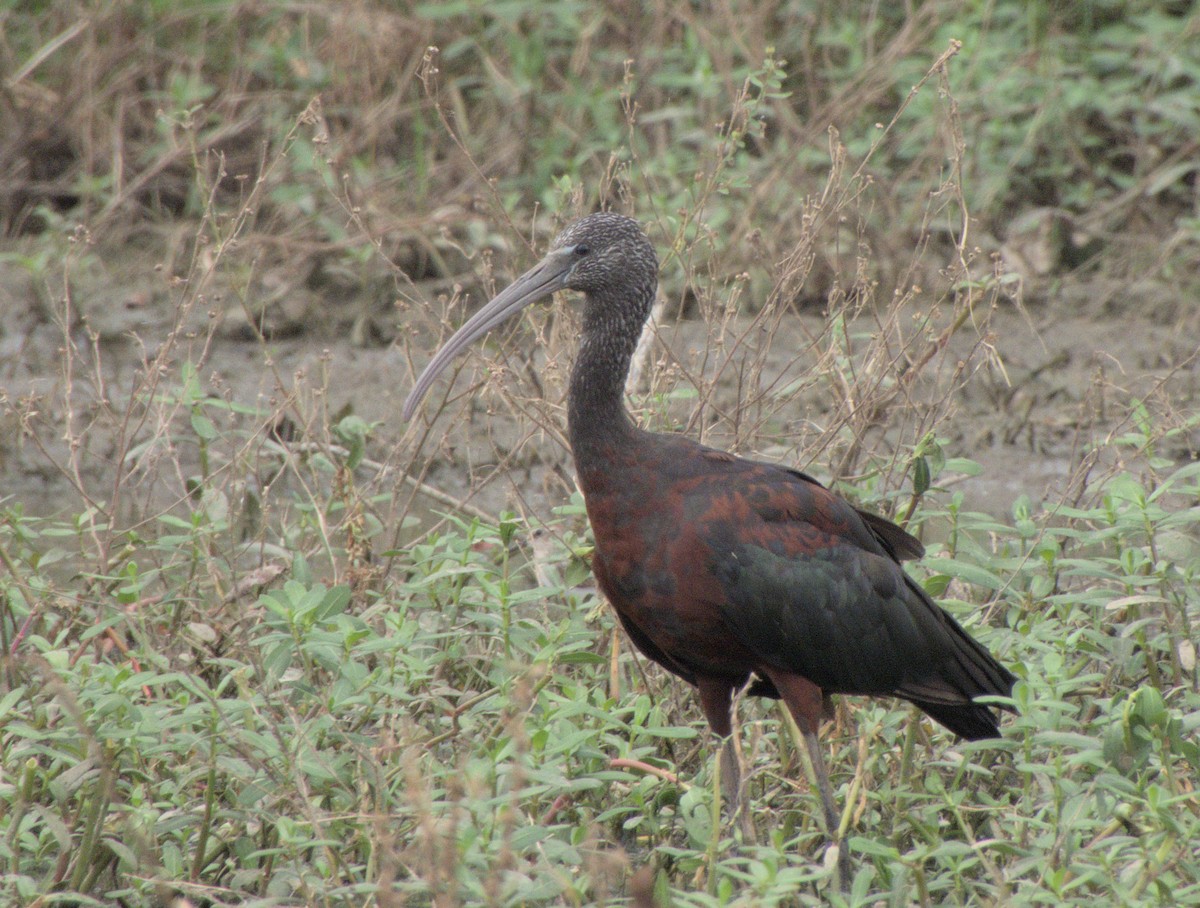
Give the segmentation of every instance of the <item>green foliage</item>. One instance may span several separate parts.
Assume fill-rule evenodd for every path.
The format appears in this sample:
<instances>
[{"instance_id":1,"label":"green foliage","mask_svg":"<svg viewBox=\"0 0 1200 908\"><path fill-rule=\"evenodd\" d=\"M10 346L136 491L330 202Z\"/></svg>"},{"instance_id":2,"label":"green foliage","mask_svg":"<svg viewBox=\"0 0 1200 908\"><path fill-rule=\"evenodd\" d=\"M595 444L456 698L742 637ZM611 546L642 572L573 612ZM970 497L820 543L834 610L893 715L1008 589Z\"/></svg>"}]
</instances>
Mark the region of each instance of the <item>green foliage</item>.
<instances>
[{"instance_id":1,"label":"green foliage","mask_svg":"<svg viewBox=\"0 0 1200 908\"><path fill-rule=\"evenodd\" d=\"M25 902L52 892L138 903L166 890L219 892L247 903L355 904L382 886L422 902L442 893L460 903L593 904L619 894L625 858L657 864L676 905L819 904L830 895L814 795L782 783L800 774L793 750L766 704L744 704L751 791L764 843L736 850L714 815L712 744L693 705L665 679L646 684L627 650L610 676L609 615L565 586L579 540L551 550L552 586L539 586L517 545L530 531L511 517L498 526L462 520L394 555L399 569L377 589L318 582L305 558L230 615L211 580L169 551L227 549L228 524L172 522L169 535L129 540L122 569L90 583L66 620L31 622L61 599L53 577L75 530L5 511L4 692L0 700L0 859L6 898ZM970 465L938 456L928 440L929 482L916 521L948 521L947 542L923 562L927 585L1021 676L1004 741L954 746L907 711L882 702L855 702L853 728L831 738L836 788L849 807L856 874L847 904L1085 903L1121 891L1127 904L1175 903L1200 887L1200 817L1190 781L1200 772L1200 703L1189 646L1199 614L1200 467L1113 477L1095 490L1095 505L1042 513L1022 499L1009 522L961 511L961 497L937 490L943 473Z\"/></svg>"},{"instance_id":2,"label":"green foliage","mask_svg":"<svg viewBox=\"0 0 1200 908\"><path fill-rule=\"evenodd\" d=\"M1188 34L1194 11L1175 5L1114 3L975 6L969 14L939 27L940 43L953 37L963 40L964 79L956 96L970 153L966 180L972 209L1012 211L1028 204L1054 205L1080 212L1137 184L1167 154L1200 128L1200 57ZM1155 182L1156 191L1178 192L1186 184L1179 179L1195 169L1194 162L1178 161ZM915 111L920 122L932 123L932 97L916 98ZM919 60L910 60L905 66L909 80L920 76ZM915 133L906 154L919 152L922 134Z\"/></svg>"}]
</instances>

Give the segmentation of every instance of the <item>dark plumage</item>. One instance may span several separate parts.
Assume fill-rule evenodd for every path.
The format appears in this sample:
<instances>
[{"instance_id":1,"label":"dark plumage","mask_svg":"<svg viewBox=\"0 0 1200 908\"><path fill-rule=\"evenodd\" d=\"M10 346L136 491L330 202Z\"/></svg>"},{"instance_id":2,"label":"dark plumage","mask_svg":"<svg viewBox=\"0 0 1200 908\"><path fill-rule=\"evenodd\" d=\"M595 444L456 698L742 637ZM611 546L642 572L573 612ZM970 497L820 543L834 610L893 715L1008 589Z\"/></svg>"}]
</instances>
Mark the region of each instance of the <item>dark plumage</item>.
<instances>
[{"instance_id":1,"label":"dark plumage","mask_svg":"<svg viewBox=\"0 0 1200 908\"><path fill-rule=\"evenodd\" d=\"M753 679L750 693L784 700L804 733L817 768L829 834L836 838L836 816L816 737L824 694L896 695L915 704L944 726L969 740L999 735L995 713L974 698L1010 695L1015 678L904 573L899 561L924 554L920 543L901 528L880 517L858 510L801 472L731 456L680 436L646 433L635 426L623 406L623 389L631 358L654 297L658 262L652 246L635 220L603 212L575 221L555 240L545 258L470 319L433 358L404 406L407 420L439 371L466 345L526 305L564 288L585 293L582 339L571 376L568 421L570 443L595 538L594 574L635 646L648 657L697 687L708 723L719 736L730 735L732 694ZM737 799L736 765L726 758L726 784ZM849 870L844 849L839 853L843 882Z\"/></svg>"}]
</instances>

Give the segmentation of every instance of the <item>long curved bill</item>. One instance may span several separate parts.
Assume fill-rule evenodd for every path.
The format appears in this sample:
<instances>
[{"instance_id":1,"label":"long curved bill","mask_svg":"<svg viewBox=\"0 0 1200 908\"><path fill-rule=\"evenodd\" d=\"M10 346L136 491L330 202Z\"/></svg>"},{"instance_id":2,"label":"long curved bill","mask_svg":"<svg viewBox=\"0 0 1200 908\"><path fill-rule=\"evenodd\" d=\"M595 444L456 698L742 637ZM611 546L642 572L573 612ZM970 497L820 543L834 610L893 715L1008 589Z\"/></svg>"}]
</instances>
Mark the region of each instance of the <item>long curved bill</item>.
<instances>
[{"instance_id":1,"label":"long curved bill","mask_svg":"<svg viewBox=\"0 0 1200 908\"><path fill-rule=\"evenodd\" d=\"M564 280L572 263L569 249L560 249L551 252L540 262L525 273L477 312L455 333L435 355L418 378L403 407L402 418L407 422L437 377L457 355L474 341L527 306L552 294L563 287Z\"/></svg>"}]
</instances>

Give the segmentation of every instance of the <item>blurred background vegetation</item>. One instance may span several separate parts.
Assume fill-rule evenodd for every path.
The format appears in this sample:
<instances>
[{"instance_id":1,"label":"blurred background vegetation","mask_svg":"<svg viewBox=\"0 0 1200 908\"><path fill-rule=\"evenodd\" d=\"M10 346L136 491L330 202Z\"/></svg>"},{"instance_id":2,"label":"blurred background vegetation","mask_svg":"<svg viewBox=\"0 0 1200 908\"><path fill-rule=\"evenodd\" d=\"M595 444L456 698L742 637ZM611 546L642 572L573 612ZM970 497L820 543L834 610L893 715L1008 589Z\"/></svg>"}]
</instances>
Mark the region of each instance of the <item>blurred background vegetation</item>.
<instances>
[{"instance_id":1,"label":"blurred background vegetation","mask_svg":"<svg viewBox=\"0 0 1200 908\"><path fill-rule=\"evenodd\" d=\"M175 224L200 218L213 194L220 208L235 206L264 178L264 198L242 239L245 255L286 260L319 289L339 283L395 280L389 260L412 282L447 280L466 270L460 252L510 244L509 217L528 235L534 215L619 204L667 221L690 216L708 233L721 267L735 270L749 254L776 262L802 229L804 200L824 190L834 140L877 186L841 254L853 258L855 240L867 243L885 280L907 260L937 186L956 176L984 251L994 252L1032 211L1043 236L1022 266L1040 275L1086 265L1128 280L1194 261L1200 124L1200 55L1193 3L1163 2L838 4L817 2L681 4L451 1L420 4L344 3L322 9L291 3L36 3L11 5L4 13L0 223L10 238L81 220L103 243L152 242ZM911 91L953 39L962 43L945 90ZM947 173L949 116L964 142L960 176ZM349 203L386 257L365 255L360 226L347 223ZM295 130L300 113L319 95L320 123ZM721 158L736 163L711 186L703 180ZM289 153L266 173L263 165L286 146ZM808 287L818 298L833 278ZM883 130L898 115L902 129Z\"/></svg>"},{"instance_id":2,"label":"blurred background vegetation","mask_svg":"<svg viewBox=\"0 0 1200 908\"><path fill-rule=\"evenodd\" d=\"M0 774L0 901L42 905L755 905L1200 904L1196 627L1200 615L1200 372L1200 9L1183 1L838 3L831 0L346 2L9 2L0 2ZM769 703L743 703L744 740L761 845L738 847L720 817L708 736L689 690L629 654L588 582L589 539L562 442L562 364L573 334L536 314L540 358L496 357L485 403L444 396L405 435L394 406L444 331L532 257L564 220L597 207L615 207L643 219L663 258L660 324L694 326L680 351L658 356L631 400L641 420L817 470L865 505L910 521L932 553L913 572L1023 679L1003 743L964 746L888 702L843 703L826 740L857 873L845 899L830 892L818 810L793 743ZM975 514L957 486L992 447L1003 499ZM1016 450L1059 458L1063 483L1043 499ZM1057 337L1096 324L1104 349L1057 353ZM991 319L1039 333L1006 349Z\"/></svg>"}]
</instances>

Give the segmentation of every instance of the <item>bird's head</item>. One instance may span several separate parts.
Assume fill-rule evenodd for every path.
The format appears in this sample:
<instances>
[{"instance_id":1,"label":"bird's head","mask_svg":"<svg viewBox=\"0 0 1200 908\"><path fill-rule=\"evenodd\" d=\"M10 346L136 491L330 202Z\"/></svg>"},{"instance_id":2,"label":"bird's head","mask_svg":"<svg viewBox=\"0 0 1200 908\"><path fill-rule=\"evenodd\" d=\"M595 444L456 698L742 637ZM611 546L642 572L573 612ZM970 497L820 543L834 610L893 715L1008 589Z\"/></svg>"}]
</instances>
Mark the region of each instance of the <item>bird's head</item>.
<instances>
[{"instance_id":1,"label":"bird's head","mask_svg":"<svg viewBox=\"0 0 1200 908\"><path fill-rule=\"evenodd\" d=\"M557 258L565 264L561 288L575 290L602 297L620 294L623 301L646 295L645 288L657 279L657 258L653 247L636 220L611 212L599 212L571 222L554 240L543 264Z\"/></svg>"},{"instance_id":2,"label":"bird's head","mask_svg":"<svg viewBox=\"0 0 1200 908\"><path fill-rule=\"evenodd\" d=\"M610 212L598 212L573 221L553 241L545 257L472 316L435 355L419 377L403 408L403 419L408 420L439 373L469 344L529 305L567 288L587 294L584 316L584 336L591 330L632 332L634 341L650 311L657 278L657 258L653 247L636 220Z\"/></svg>"}]
</instances>

